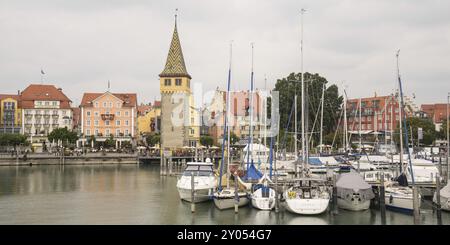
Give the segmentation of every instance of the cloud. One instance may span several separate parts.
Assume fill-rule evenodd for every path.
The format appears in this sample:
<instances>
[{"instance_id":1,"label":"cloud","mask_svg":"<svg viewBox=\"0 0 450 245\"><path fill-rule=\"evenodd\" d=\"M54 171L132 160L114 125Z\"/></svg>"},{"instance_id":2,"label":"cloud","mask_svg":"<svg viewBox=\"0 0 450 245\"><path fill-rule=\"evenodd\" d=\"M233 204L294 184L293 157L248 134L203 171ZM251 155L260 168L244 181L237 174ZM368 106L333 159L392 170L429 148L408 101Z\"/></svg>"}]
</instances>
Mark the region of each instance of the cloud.
<instances>
[{"instance_id":1,"label":"cloud","mask_svg":"<svg viewBox=\"0 0 450 245\"><path fill-rule=\"evenodd\" d=\"M79 102L84 91L105 91L109 79L114 92L136 92L140 102L149 102L159 97L159 84L158 75L163 68L172 34L174 9L179 8L179 31L186 64L194 82L201 82L205 89L225 88L227 76L229 53L229 42L233 39L233 88L238 89L249 89L251 61L251 42L255 42L255 79L258 87L263 87L265 74L268 79L268 85L272 87L277 78L283 77L294 71L300 71L300 8L308 9L304 17L304 71L317 72L339 86L344 80L350 97L369 96L375 94L390 93L396 86L395 50L401 49L400 65L406 93L416 93L418 103L431 103L444 101L449 90L450 38L450 2L437 0L423 1L360 1L354 0L330 1L243 1L239 0L225 1L208 0L186 1L149 1L89 0L69 1L56 0L38 1L8 1L0 0L0 76L1 92L13 92L26 87L30 82L39 83L41 66L46 72L46 82L60 86L74 102Z\"/></svg>"}]
</instances>

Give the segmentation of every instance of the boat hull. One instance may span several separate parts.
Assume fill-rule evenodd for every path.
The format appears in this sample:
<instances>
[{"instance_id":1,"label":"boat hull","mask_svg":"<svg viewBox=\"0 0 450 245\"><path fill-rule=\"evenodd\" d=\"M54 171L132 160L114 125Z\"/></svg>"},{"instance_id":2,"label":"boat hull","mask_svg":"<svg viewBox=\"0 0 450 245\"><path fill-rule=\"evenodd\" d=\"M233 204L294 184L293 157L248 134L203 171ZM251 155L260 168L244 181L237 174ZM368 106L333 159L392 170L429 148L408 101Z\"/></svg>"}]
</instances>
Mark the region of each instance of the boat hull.
<instances>
[{"instance_id":1,"label":"boat hull","mask_svg":"<svg viewBox=\"0 0 450 245\"><path fill-rule=\"evenodd\" d=\"M258 209L263 210L272 210L275 206L275 199L276 195L275 190L271 189L273 188L268 188L268 195L266 196L263 195L263 189L261 188L259 189L258 189L252 193L251 198L251 202L252 206Z\"/></svg>"},{"instance_id":2,"label":"boat hull","mask_svg":"<svg viewBox=\"0 0 450 245\"><path fill-rule=\"evenodd\" d=\"M354 201L346 199L340 198L338 198L337 201L338 207L342 209L354 211L361 211L366 210L370 208L370 200L364 200L360 201L354 200Z\"/></svg>"},{"instance_id":3,"label":"boat hull","mask_svg":"<svg viewBox=\"0 0 450 245\"><path fill-rule=\"evenodd\" d=\"M297 214L302 214L309 215L320 214L326 211L328 207L329 203L329 199L320 198L314 199L306 199L295 198L291 199L286 199L285 204L286 209L291 212Z\"/></svg>"},{"instance_id":4,"label":"boat hull","mask_svg":"<svg viewBox=\"0 0 450 245\"><path fill-rule=\"evenodd\" d=\"M211 200L211 197L212 189L196 189L195 192L194 199L194 203L203 202ZM192 202L191 189L188 189L178 188L179 195L182 201L183 200L188 202Z\"/></svg>"},{"instance_id":5,"label":"boat hull","mask_svg":"<svg viewBox=\"0 0 450 245\"><path fill-rule=\"evenodd\" d=\"M234 208L235 202L236 204L235 198L230 196L226 197L220 197L214 196L213 198L215 206L219 209L222 210ZM247 205L249 203L249 199L246 195L244 196L240 196L239 199L238 205L239 207Z\"/></svg>"},{"instance_id":6,"label":"boat hull","mask_svg":"<svg viewBox=\"0 0 450 245\"><path fill-rule=\"evenodd\" d=\"M386 194L385 199L385 204L386 208L392 211L407 213L412 213L414 209L413 208L413 200L412 195L406 196L399 196L394 193L395 194ZM420 207L420 202L419 203L419 209ZM420 200L420 196L419 199Z\"/></svg>"}]
</instances>

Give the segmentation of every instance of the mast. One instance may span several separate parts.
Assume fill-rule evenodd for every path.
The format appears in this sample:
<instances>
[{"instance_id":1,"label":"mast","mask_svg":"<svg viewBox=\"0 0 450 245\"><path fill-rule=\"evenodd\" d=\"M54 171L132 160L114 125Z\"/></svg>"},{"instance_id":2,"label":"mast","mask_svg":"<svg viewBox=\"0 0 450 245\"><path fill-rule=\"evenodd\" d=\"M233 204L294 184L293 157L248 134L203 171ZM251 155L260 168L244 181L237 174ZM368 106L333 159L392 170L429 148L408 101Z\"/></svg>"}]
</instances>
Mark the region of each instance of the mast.
<instances>
[{"instance_id":1,"label":"mast","mask_svg":"<svg viewBox=\"0 0 450 245\"><path fill-rule=\"evenodd\" d=\"M448 181L446 182L450 182L450 169L449 165L450 143L449 124L450 126L449 119L450 121L449 113L450 95L450 93L448 93L447 100L447 118L446 122L447 130L447 171L448 171L447 175Z\"/></svg>"},{"instance_id":2,"label":"mast","mask_svg":"<svg viewBox=\"0 0 450 245\"><path fill-rule=\"evenodd\" d=\"M362 124L361 120L362 120L361 116L362 104L361 106L362 102L362 100L360 97L359 102L359 131L358 129L359 137L359 152L362 152L362 139L361 130Z\"/></svg>"},{"instance_id":3,"label":"mast","mask_svg":"<svg viewBox=\"0 0 450 245\"><path fill-rule=\"evenodd\" d=\"M390 104L391 115L390 120L390 139L391 149L390 147L391 154L393 154L392 149L393 151L393 129L394 113L394 109L393 104L394 98L394 94L392 94L389 104Z\"/></svg>"},{"instance_id":4,"label":"mast","mask_svg":"<svg viewBox=\"0 0 450 245\"><path fill-rule=\"evenodd\" d=\"M343 89L344 95L344 101L343 105L344 109L344 118L343 135L343 142L344 152L346 153L348 148L347 147L348 142L347 141L347 111L347 97L346 93L345 88Z\"/></svg>"},{"instance_id":5,"label":"mast","mask_svg":"<svg viewBox=\"0 0 450 245\"><path fill-rule=\"evenodd\" d=\"M387 103L388 99L386 98L385 97L384 114L384 137L385 141L384 146L386 150L385 154L387 157L387 139L386 135L387 129Z\"/></svg>"},{"instance_id":6,"label":"mast","mask_svg":"<svg viewBox=\"0 0 450 245\"><path fill-rule=\"evenodd\" d=\"M224 129L223 134L222 151L222 155L220 169L219 184L218 188L219 192L222 191L222 182L223 170L223 166L225 162L224 154L225 152L225 145L226 137L228 129L227 120L228 122L229 108L229 95L230 91L231 75L232 55L232 43L231 41L230 46L229 68L228 73L227 90L226 99L226 113L224 119ZM227 166L227 173L229 173L229 166ZM227 181L227 186L229 185L228 182L230 181ZM227 152L227 155L229 155L229 152Z\"/></svg>"},{"instance_id":7,"label":"mast","mask_svg":"<svg viewBox=\"0 0 450 245\"><path fill-rule=\"evenodd\" d=\"M323 85L321 101L322 102L321 109L321 114L320 131L320 140L319 149L319 153L322 154L323 144L322 146L323 142L322 138L323 136L323 118L324 102L324 98L325 86L325 82Z\"/></svg>"},{"instance_id":8,"label":"mast","mask_svg":"<svg viewBox=\"0 0 450 245\"><path fill-rule=\"evenodd\" d=\"M305 168L307 163L306 154L306 148L305 127L305 91L304 80L303 59L303 17L304 13L306 10L302 8L301 11L301 47L300 45L301 53L301 120L302 148L302 158L303 168ZM297 140L297 135L296 138Z\"/></svg>"},{"instance_id":9,"label":"mast","mask_svg":"<svg viewBox=\"0 0 450 245\"><path fill-rule=\"evenodd\" d=\"M247 170L249 169L250 161L250 154L252 155L251 160L252 164L253 162L253 84L254 74L253 67L254 61L253 59L254 55L253 50L254 52L254 46L252 42L251 44L251 83L249 95L250 97L250 101L249 112L250 116L249 131L249 144L247 148Z\"/></svg>"},{"instance_id":10,"label":"mast","mask_svg":"<svg viewBox=\"0 0 450 245\"><path fill-rule=\"evenodd\" d=\"M404 108L403 93L401 80L399 70L398 59L400 50L399 49L396 56L397 58L397 68L398 74L399 90L400 94L401 108L400 112L403 114L403 125L405 133L404 142L407 148L408 160L411 173L411 178L413 187L415 186L415 182L412 165L411 158L408 145L408 129L406 123L406 116L404 110L403 112Z\"/></svg>"}]
</instances>

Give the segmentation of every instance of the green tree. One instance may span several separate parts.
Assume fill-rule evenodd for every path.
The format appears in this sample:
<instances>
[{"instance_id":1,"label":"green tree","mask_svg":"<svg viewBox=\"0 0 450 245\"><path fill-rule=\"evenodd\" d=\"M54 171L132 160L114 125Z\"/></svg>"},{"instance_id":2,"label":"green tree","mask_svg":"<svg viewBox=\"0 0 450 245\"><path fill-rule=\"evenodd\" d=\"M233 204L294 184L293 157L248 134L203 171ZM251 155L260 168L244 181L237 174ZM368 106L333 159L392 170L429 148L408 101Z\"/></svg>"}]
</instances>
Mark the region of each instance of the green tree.
<instances>
[{"instance_id":1,"label":"green tree","mask_svg":"<svg viewBox=\"0 0 450 245\"><path fill-rule=\"evenodd\" d=\"M447 138L447 120L444 120L442 123L440 130L437 137L440 139L446 140Z\"/></svg>"},{"instance_id":2,"label":"green tree","mask_svg":"<svg viewBox=\"0 0 450 245\"><path fill-rule=\"evenodd\" d=\"M72 144L73 144L78 140L78 136L76 132L67 130L67 127L63 127L65 128L58 128L53 130L48 136L48 140L52 142L53 141L58 142L56 141L61 140L64 146L67 146L67 143Z\"/></svg>"},{"instance_id":3,"label":"green tree","mask_svg":"<svg viewBox=\"0 0 450 245\"><path fill-rule=\"evenodd\" d=\"M423 139L419 141L421 145L432 145L439 133L435 130L435 126L431 120L432 119L415 117L406 118L406 122L408 134L409 144L411 144L412 139L415 147L417 144L418 132L418 128L422 128L423 134ZM399 146L399 139L400 141L399 132L399 127L396 128L394 137L395 141ZM403 130L403 136L405 133ZM411 131L412 128L412 133Z\"/></svg>"},{"instance_id":4,"label":"green tree","mask_svg":"<svg viewBox=\"0 0 450 245\"><path fill-rule=\"evenodd\" d=\"M233 132L230 132L230 142L231 144L229 145L234 145L239 142L240 138Z\"/></svg>"},{"instance_id":5,"label":"green tree","mask_svg":"<svg viewBox=\"0 0 450 245\"><path fill-rule=\"evenodd\" d=\"M160 144L160 134L152 133L147 135L146 134L145 139L146 141L149 146L154 146L158 144Z\"/></svg>"},{"instance_id":6,"label":"green tree","mask_svg":"<svg viewBox=\"0 0 450 245\"><path fill-rule=\"evenodd\" d=\"M213 138L210 136L201 136L200 141L201 145L206 146L212 146L213 144Z\"/></svg>"},{"instance_id":7,"label":"green tree","mask_svg":"<svg viewBox=\"0 0 450 245\"><path fill-rule=\"evenodd\" d=\"M109 135L111 136L103 142L105 143L102 145L106 148L111 148L115 147L116 143L116 141L114 139L113 135Z\"/></svg>"},{"instance_id":8,"label":"green tree","mask_svg":"<svg viewBox=\"0 0 450 245\"><path fill-rule=\"evenodd\" d=\"M337 86L333 85L327 86L328 83L327 79L317 74L306 73L304 74L305 90L308 94L305 108L308 115L308 131L312 132L313 142L319 143L320 115L317 119L314 129L312 127L316 118L316 114L320 114L320 106L323 86L324 84L326 87L324 97L324 108L323 131L323 135L326 135L336 131L338 126L337 123L342 105L343 97L339 95ZM294 100L294 95L297 95L297 120L298 133L301 129L301 73L290 73L287 77L277 80L274 91L279 91L280 126L283 130L286 127L292 108ZM293 133L294 129L294 116L292 115L288 131Z\"/></svg>"},{"instance_id":9,"label":"green tree","mask_svg":"<svg viewBox=\"0 0 450 245\"><path fill-rule=\"evenodd\" d=\"M0 135L0 145L3 146L14 146L14 147L22 144L25 145L27 144L27 140L26 142L27 137L23 135L19 134L3 133L1 134Z\"/></svg>"}]
</instances>

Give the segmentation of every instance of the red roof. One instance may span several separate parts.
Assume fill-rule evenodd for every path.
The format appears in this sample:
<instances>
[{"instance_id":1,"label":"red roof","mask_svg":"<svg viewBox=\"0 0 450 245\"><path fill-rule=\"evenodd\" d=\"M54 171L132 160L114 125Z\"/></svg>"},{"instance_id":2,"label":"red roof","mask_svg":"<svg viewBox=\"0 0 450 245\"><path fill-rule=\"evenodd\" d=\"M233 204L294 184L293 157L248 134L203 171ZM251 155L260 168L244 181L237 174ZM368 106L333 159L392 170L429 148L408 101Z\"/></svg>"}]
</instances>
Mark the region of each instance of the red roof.
<instances>
[{"instance_id":1,"label":"red roof","mask_svg":"<svg viewBox=\"0 0 450 245\"><path fill-rule=\"evenodd\" d=\"M161 101L156 101L155 99L154 104L153 106L156 107L161 107Z\"/></svg>"},{"instance_id":2,"label":"red roof","mask_svg":"<svg viewBox=\"0 0 450 245\"><path fill-rule=\"evenodd\" d=\"M137 103L137 95L134 93L110 93L114 96L118 98L124 102L123 106L128 107L136 107ZM91 107L93 106L92 101L105 94L106 93L84 93L83 96L80 106L81 107ZM108 93L110 92L105 92Z\"/></svg>"},{"instance_id":3,"label":"red roof","mask_svg":"<svg viewBox=\"0 0 450 245\"><path fill-rule=\"evenodd\" d=\"M138 115L144 115L149 111L151 110L152 106L150 105L140 105L137 107Z\"/></svg>"},{"instance_id":4,"label":"red roof","mask_svg":"<svg viewBox=\"0 0 450 245\"><path fill-rule=\"evenodd\" d=\"M31 84L21 93L21 97L22 103L21 107L26 109L29 108L34 108L34 101L38 100L39 101L60 101L60 108L67 109L71 109L70 104L71 100L62 92L62 89L58 89L53 85Z\"/></svg>"}]
</instances>

